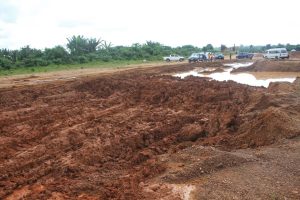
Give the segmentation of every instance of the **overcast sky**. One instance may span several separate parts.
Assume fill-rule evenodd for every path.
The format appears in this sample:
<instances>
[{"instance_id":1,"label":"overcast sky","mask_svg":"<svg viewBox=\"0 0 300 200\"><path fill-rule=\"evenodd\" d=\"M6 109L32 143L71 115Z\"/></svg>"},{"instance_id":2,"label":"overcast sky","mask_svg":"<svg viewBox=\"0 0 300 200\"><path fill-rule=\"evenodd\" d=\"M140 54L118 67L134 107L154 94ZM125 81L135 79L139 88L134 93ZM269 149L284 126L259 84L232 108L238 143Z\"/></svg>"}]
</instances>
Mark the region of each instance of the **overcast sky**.
<instances>
[{"instance_id":1,"label":"overcast sky","mask_svg":"<svg viewBox=\"0 0 300 200\"><path fill-rule=\"evenodd\" d=\"M52 47L56 45L65 45L69 36L76 35L83 35L87 37L101 38L115 45L130 45L134 43L144 43L148 40L159 42L172 47L190 44L200 47L210 43L216 46L223 44L230 46L243 44L248 45L288 43L295 44L300 42L300 0L204 0L83 0L0 0L0 48L17 49L26 45L36 48Z\"/></svg>"}]
</instances>

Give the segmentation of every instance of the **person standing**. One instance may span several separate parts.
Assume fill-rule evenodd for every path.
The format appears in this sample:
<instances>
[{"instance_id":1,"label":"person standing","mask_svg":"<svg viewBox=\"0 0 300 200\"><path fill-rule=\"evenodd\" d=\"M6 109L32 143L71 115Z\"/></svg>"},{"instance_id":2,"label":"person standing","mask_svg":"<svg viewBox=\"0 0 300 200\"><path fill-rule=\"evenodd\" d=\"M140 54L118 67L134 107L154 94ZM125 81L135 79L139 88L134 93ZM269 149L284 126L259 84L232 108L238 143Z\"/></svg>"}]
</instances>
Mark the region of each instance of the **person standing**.
<instances>
[{"instance_id":1,"label":"person standing","mask_svg":"<svg viewBox=\"0 0 300 200\"><path fill-rule=\"evenodd\" d=\"M230 55L230 61L232 57L232 56L231 52Z\"/></svg>"}]
</instances>

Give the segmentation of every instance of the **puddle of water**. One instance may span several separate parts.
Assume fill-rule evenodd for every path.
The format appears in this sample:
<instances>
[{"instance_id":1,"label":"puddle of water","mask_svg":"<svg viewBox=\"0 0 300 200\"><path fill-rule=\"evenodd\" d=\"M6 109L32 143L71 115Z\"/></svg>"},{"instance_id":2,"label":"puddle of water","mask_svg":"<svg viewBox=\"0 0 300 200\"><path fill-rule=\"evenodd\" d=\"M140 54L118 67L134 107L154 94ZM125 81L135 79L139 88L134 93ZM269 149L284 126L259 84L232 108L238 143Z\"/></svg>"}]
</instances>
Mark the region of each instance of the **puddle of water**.
<instances>
[{"instance_id":1,"label":"puddle of water","mask_svg":"<svg viewBox=\"0 0 300 200\"><path fill-rule=\"evenodd\" d=\"M182 78L182 79L188 76L200 76L200 74L196 71L191 71L187 72L176 74L174 76Z\"/></svg>"},{"instance_id":2,"label":"puddle of water","mask_svg":"<svg viewBox=\"0 0 300 200\"><path fill-rule=\"evenodd\" d=\"M292 82L297 78L269 78L260 80L255 77L254 75L247 73L231 74L230 71L226 71L222 73L214 73L207 76L210 78L220 81L226 81L231 80L242 84L246 84L252 86L259 86L268 87L271 81L272 82Z\"/></svg>"},{"instance_id":3,"label":"puddle of water","mask_svg":"<svg viewBox=\"0 0 300 200\"><path fill-rule=\"evenodd\" d=\"M241 67L247 67L252 65L254 63L252 62L249 62L245 63L232 63L224 64L224 66L228 66L234 68L235 69Z\"/></svg>"},{"instance_id":4,"label":"puddle of water","mask_svg":"<svg viewBox=\"0 0 300 200\"><path fill-rule=\"evenodd\" d=\"M205 77L213 79L219 81L227 81L231 80L242 84L246 84L252 86L259 86L268 87L271 82L294 82L297 76L296 74L293 76L289 75L289 77L284 77L284 75L275 78L271 76L267 77L265 75L263 79L258 79L257 77L250 73L231 73L232 70L241 67L246 67L251 65L254 63L232 63L230 64L225 64L226 66L230 66L230 68L224 69L224 72L220 72L208 74L202 73L201 72L210 70L205 69L201 71L197 71L195 70L183 73L177 74L174 75L174 76L182 78L189 76Z\"/></svg>"}]
</instances>

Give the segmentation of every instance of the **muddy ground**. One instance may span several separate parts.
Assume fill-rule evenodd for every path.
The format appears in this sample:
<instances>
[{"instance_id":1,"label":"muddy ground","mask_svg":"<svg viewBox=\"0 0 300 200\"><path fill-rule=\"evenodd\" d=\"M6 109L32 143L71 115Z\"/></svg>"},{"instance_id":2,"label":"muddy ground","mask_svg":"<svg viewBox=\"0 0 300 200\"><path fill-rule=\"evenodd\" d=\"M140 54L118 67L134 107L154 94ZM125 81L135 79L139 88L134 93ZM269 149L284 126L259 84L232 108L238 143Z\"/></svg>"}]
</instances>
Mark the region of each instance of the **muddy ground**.
<instances>
[{"instance_id":1,"label":"muddy ground","mask_svg":"<svg viewBox=\"0 0 300 200\"><path fill-rule=\"evenodd\" d=\"M254 58L254 64L250 66L233 70L232 72L237 72L235 73L242 72L300 72L300 52L292 52L290 53L290 57L289 59L277 60L269 60L263 59L262 54L257 54Z\"/></svg>"},{"instance_id":2,"label":"muddy ground","mask_svg":"<svg viewBox=\"0 0 300 200\"><path fill-rule=\"evenodd\" d=\"M257 60L259 61L255 61L253 65L246 67L242 68L238 68L232 71L233 72L300 72L300 61L296 60Z\"/></svg>"},{"instance_id":3,"label":"muddy ground","mask_svg":"<svg viewBox=\"0 0 300 200\"><path fill-rule=\"evenodd\" d=\"M8 86L0 89L0 199L300 199L300 139L300 78L293 83L272 83L268 88L247 86L232 82L218 82L202 78L190 77L183 79L161 74L167 74L190 70L204 65L214 67L221 63L197 63L152 67L64 80L58 80L21 86Z\"/></svg>"}]
</instances>

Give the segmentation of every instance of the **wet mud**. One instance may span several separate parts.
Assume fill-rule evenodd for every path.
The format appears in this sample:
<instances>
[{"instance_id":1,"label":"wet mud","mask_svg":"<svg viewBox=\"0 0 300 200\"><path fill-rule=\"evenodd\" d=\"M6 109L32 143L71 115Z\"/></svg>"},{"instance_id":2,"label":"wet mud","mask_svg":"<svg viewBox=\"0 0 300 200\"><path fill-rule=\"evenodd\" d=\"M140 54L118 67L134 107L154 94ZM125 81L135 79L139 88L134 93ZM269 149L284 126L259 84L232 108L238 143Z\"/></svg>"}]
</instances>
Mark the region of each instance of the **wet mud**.
<instances>
[{"instance_id":1,"label":"wet mud","mask_svg":"<svg viewBox=\"0 0 300 200\"><path fill-rule=\"evenodd\" d=\"M189 199L194 186L172 186L225 168L239 166L253 161L253 158L238 155L230 152L240 149L255 148L273 144L286 139L294 138L300 135L300 80L298 79L292 83L272 83L268 88L254 87L239 84L232 81L224 82L213 81L197 77L178 78L161 74L183 71L198 66L198 64L190 65L183 70L182 66L170 66L143 70L139 69L125 72L65 81L52 82L36 85L0 89L0 199L161 199L165 195L169 195L169 199ZM157 178L165 185L152 185L148 183ZM179 171L178 164L184 169ZM193 154L200 156L194 159Z\"/></svg>"}]
</instances>

